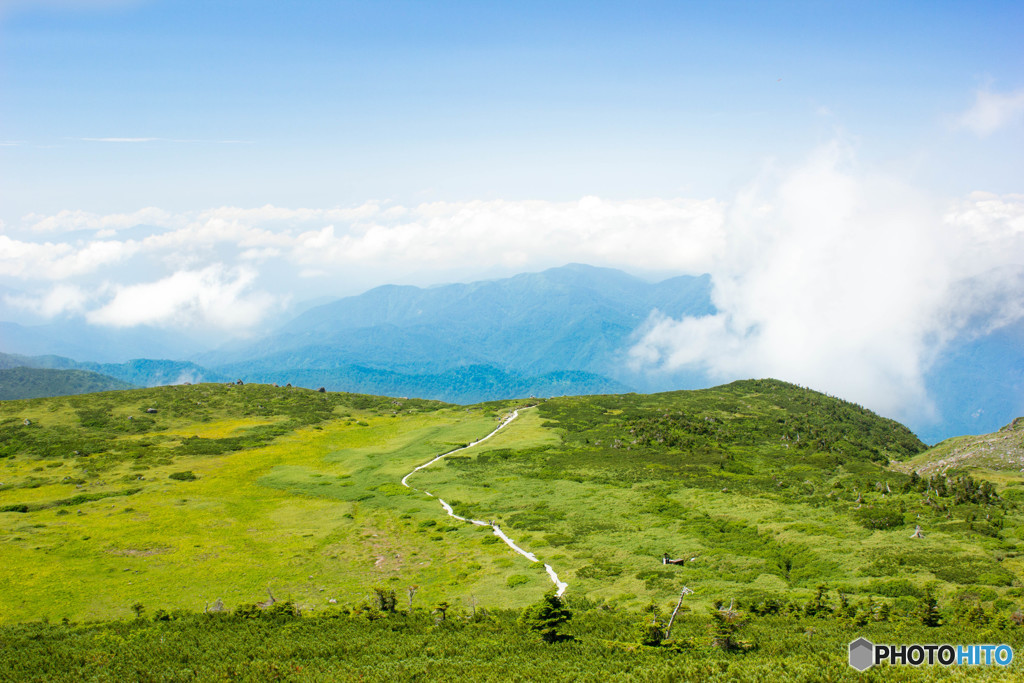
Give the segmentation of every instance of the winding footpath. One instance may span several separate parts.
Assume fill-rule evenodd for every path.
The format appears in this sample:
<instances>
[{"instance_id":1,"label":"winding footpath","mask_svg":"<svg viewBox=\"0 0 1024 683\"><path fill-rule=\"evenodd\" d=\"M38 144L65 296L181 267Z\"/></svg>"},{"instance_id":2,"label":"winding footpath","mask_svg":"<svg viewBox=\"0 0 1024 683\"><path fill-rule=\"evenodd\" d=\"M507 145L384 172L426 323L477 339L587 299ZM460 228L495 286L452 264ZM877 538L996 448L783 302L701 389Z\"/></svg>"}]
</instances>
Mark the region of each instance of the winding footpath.
<instances>
[{"instance_id":1,"label":"winding footpath","mask_svg":"<svg viewBox=\"0 0 1024 683\"><path fill-rule=\"evenodd\" d=\"M460 521L480 526L489 526L498 537L515 552L534 563L540 562L535 554L524 549L518 545L500 529L497 524L463 517L456 514L451 506L444 500L424 490L425 495L437 499L441 506L449 516ZM518 417L519 413L518 408L507 417L490 433L480 439L462 447L443 453L426 463L415 468L401 479L402 485L413 490L421 491L410 486L408 479L417 472L426 468L447 456L476 446L492 437ZM554 569L548 564L544 564L545 569L557 589L556 596L562 596L569 585L560 580Z\"/></svg>"}]
</instances>

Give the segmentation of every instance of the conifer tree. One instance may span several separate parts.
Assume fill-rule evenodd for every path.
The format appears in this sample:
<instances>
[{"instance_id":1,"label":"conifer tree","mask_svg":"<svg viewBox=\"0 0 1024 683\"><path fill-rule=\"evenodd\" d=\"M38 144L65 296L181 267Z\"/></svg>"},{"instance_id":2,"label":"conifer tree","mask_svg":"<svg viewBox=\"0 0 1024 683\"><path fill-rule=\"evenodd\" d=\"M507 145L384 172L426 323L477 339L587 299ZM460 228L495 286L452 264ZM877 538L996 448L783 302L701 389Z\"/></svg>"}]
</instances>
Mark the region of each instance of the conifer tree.
<instances>
[{"instance_id":1,"label":"conifer tree","mask_svg":"<svg viewBox=\"0 0 1024 683\"><path fill-rule=\"evenodd\" d=\"M560 632L561 627L573 618L572 612L565 606L564 601L552 590L547 592L539 602L525 609L519 619L519 623L539 633L544 642L551 643L572 639L573 637Z\"/></svg>"}]
</instances>

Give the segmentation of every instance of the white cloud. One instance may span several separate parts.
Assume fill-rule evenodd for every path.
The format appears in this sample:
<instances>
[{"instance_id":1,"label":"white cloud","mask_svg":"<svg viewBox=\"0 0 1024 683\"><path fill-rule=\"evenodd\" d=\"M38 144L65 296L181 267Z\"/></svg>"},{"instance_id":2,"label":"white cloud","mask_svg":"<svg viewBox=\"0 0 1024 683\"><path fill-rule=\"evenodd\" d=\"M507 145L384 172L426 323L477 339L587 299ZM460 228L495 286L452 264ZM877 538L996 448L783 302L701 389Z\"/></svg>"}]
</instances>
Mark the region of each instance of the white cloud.
<instances>
[{"instance_id":1,"label":"white cloud","mask_svg":"<svg viewBox=\"0 0 1024 683\"><path fill-rule=\"evenodd\" d=\"M157 281L118 287L111 301L102 307L87 314L87 320L92 323L117 327L128 327L142 324L162 326L197 327L244 331L259 323L275 302L275 297L265 292L249 292L257 274L250 268L227 269L220 265L213 265L201 270L181 271Z\"/></svg>"},{"instance_id":2,"label":"white cloud","mask_svg":"<svg viewBox=\"0 0 1024 683\"><path fill-rule=\"evenodd\" d=\"M61 284L54 287L48 292L41 296L35 297L27 295L8 295L4 297L7 304L30 311L41 316L51 318L66 313L80 313L84 311L86 304L90 297L82 288L73 285Z\"/></svg>"},{"instance_id":3,"label":"white cloud","mask_svg":"<svg viewBox=\"0 0 1024 683\"><path fill-rule=\"evenodd\" d=\"M764 179L740 195L725 218L728 241L711 267L717 316L676 320L654 314L630 355L637 367L671 369L700 366L719 379L772 375L834 393L904 419L927 417L930 407L922 378L937 350L981 310L998 313L1002 324L1020 317L1024 285L1024 200L1018 196L976 195L943 212L932 202L892 179L857 170L848 150L831 144L782 177Z\"/></svg>"},{"instance_id":4,"label":"white cloud","mask_svg":"<svg viewBox=\"0 0 1024 683\"><path fill-rule=\"evenodd\" d=\"M976 92L975 102L969 109L958 117L957 124L961 127L967 128L979 136L986 136L1002 128L1024 119L1024 88L1008 93L999 93L984 89Z\"/></svg>"},{"instance_id":5,"label":"white cloud","mask_svg":"<svg viewBox=\"0 0 1024 683\"><path fill-rule=\"evenodd\" d=\"M723 380L751 376L776 376L844 396L895 417L915 420L928 412L923 376L943 343L970 328L984 332L1024 316L1024 196L976 193L951 204L936 202L891 178L861 170L847 147L835 144L823 147L796 168L764 175L730 202L686 199L607 200L589 196L574 202L502 201L438 202L408 206L371 202L349 208L313 209L219 207L197 212L171 213L150 207L131 213L104 215L70 211L26 219L34 235L96 229L94 240L19 241L0 235L0 274L22 280L59 280L68 287L34 295L24 302L43 314L81 311L95 324L122 326L143 324L247 330L281 302L285 291L260 291L285 281L311 295L343 294L390 282L435 283L535 270L575 261L639 271L712 274L718 316L679 320L652 315L631 354L636 366L654 371L696 366ZM139 240L117 240L117 231L142 223L163 229ZM111 284L107 291L94 288L99 273ZM343 280L350 291L332 290Z\"/></svg>"},{"instance_id":6,"label":"white cloud","mask_svg":"<svg viewBox=\"0 0 1024 683\"><path fill-rule=\"evenodd\" d=\"M472 265L514 268L535 268L573 261L649 270L665 268L699 273L722 242L722 205L714 200L653 199L614 202L587 196L578 202L504 201L439 202L373 216L340 230L335 224L297 234L291 250L292 259L303 265L355 265L374 267L397 272L410 267L443 271Z\"/></svg>"},{"instance_id":7,"label":"white cloud","mask_svg":"<svg viewBox=\"0 0 1024 683\"><path fill-rule=\"evenodd\" d=\"M225 144L252 144L251 140L223 139L189 139L173 138L151 137L83 137L75 139L85 142L116 143L147 143L152 142L175 143Z\"/></svg>"},{"instance_id":8,"label":"white cloud","mask_svg":"<svg viewBox=\"0 0 1024 683\"><path fill-rule=\"evenodd\" d=\"M86 272L88 263L98 252L121 250L123 255L149 254L175 270L194 268L216 261L264 261L280 259L305 272L332 272L338 268L370 269L386 282L411 270L436 273L439 279L468 268L535 268L575 261L637 269L701 272L709 266L709 258L725 244L722 229L724 205L714 200L668 199L610 201L587 197L575 202L501 201L436 202L413 207L385 206L376 201L350 208L320 209L290 209L268 205L253 209L222 207L194 213L173 214L151 207L130 213L103 215L79 211L64 211L51 216L28 215L24 221L32 232L45 233L96 230L97 240L89 242L20 243L23 250L38 249L35 276L56 279ZM111 239L121 230L141 224L165 228L136 242ZM56 255L82 264L74 267L56 262Z\"/></svg>"},{"instance_id":9,"label":"white cloud","mask_svg":"<svg viewBox=\"0 0 1024 683\"><path fill-rule=\"evenodd\" d=\"M138 250L138 244L131 241L100 240L78 245L48 242L42 243L16 240L0 234L0 275L29 279L41 279L58 280L93 272L102 267L116 263L129 257Z\"/></svg>"},{"instance_id":10,"label":"white cloud","mask_svg":"<svg viewBox=\"0 0 1024 683\"><path fill-rule=\"evenodd\" d=\"M154 207L147 207L134 212L104 215L77 210L65 210L50 216L31 214L23 219L31 231L40 233L85 230L98 230L107 233L140 225L148 225L162 227L172 227L185 225L184 218Z\"/></svg>"},{"instance_id":11,"label":"white cloud","mask_svg":"<svg viewBox=\"0 0 1024 683\"><path fill-rule=\"evenodd\" d=\"M86 137L80 138L82 141L93 142L122 143L141 143L157 141L161 140L161 138L151 137Z\"/></svg>"}]
</instances>

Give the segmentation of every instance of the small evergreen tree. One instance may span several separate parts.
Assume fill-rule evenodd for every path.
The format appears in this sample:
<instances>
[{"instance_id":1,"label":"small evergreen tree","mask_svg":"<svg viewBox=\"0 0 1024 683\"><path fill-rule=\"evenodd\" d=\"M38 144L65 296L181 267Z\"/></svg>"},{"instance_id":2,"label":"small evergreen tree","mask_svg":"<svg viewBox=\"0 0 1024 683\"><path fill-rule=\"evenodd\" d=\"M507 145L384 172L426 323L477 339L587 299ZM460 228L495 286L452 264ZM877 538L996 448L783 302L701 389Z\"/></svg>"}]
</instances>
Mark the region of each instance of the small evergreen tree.
<instances>
[{"instance_id":1,"label":"small evergreen tree","mask_svg":"<svg viewBox=\"0 0 1024 683\"><path fill-rule=\"evenodd\" d=\"M814 597L804 605L803 611L806 616L825 616L831 613L831 609L826 600L827 585L819 584L816 589L816 593Z\"/></svg>"},{"instance_id":2,"label":"small evergreen tree","mask_svg":"<svg viewBox=\"0 0 1024 683\"><path fill-rule=\"evenodd\" d=\"M637 628L637 639L640 644L650 646L659 646L665 640L665 631L660 619L661 615L661 610L653 602L642 610L642 616Z\"/></svg>"},{"instance_id":3,"label":"small evergreen tree","mask_svg":"<svg viewBox=\"0 0 1024 683\"><path fill-rule=\"evenodd\" d=\"M733 651L743 649L745 645L737 639L736 634L743 622L743 618L740 613L730 608L724 609L711 609L712 621L709 625L712 639L712 646L717 647L725 651Z\"/></svg>"},{"instance_id":4,"label":"small evergreen tree","mask_svg":"<svg viewBox=\"0 0 1024 683\"><path fill-rule=\"evenodd\" d=\"M378 609L382 612L395 612L397 601L395 589L388 589L380 587L374 587L373 590Z\"/></svg>"},{"instance_id":5,"label":"small evergreen tree","mask_svg":"<svg viewBox=\"0 0 1024 683\"><path fill-rule=\"evenodd\" d=\"M983 608L980 604L976 604L967 610L964 616L965 621L972 624L980 626L986 625L990 622L990 618Z\"/></svg>"},{"instance_id":6,"label":"small evergreen tree","mask_svg":"<svg viewBox=\"0 0 1024 683\"><path fill-rule=\"evenodd\" d=\"M538 632L544 642L549 643L571 640L572 636L560 632L560 628L573 618L572 612L565 605L564 601L552 591L547 592L539 602L525 609L518 620L520 624Z\"/></svg>"},{"instance_id":7,"label":"small evergreen tree","mask_svg":"<svg viewBox=\"0 0 1024 683\"><path fill-rule=\"evenodd\" d=\"M837 593L839 602L835 609L835 616L845 619L852 619L856 614L857 608L850 603L847 595L838 589Z\"/></svg>"},{"instance_id":8,"label":"small evergreen tree","mask_svg":"<svg viewBox=\"0 0 1024 683\"><path fill-rule=\"evenodd\" d=\"M941 617L936 600L930 588L927 588L925 595L921 602L918 612L921 624L930 627L938 627L941 623Z\"/></svg>"}]
</instances>

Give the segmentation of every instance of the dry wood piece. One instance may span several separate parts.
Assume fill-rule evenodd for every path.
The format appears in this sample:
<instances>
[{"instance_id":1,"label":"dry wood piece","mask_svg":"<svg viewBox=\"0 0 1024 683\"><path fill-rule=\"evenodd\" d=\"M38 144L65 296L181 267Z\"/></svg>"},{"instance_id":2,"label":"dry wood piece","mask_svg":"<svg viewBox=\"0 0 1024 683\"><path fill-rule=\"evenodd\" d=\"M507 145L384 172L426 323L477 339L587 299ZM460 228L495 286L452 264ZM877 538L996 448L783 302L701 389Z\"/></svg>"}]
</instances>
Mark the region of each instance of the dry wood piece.
<instances>
[{"instance_id":1,"label":"dry wood piece","mask_svg":"<svg viewBox=\"0 0 1024 683\"><path fill-rule=\"evenodd\" d=\"M255 604L261 609L265 609L271 607L276 601L268 585L267 591L269 598L268 600L261 602Z\"/></svg>"}]
</instances>

